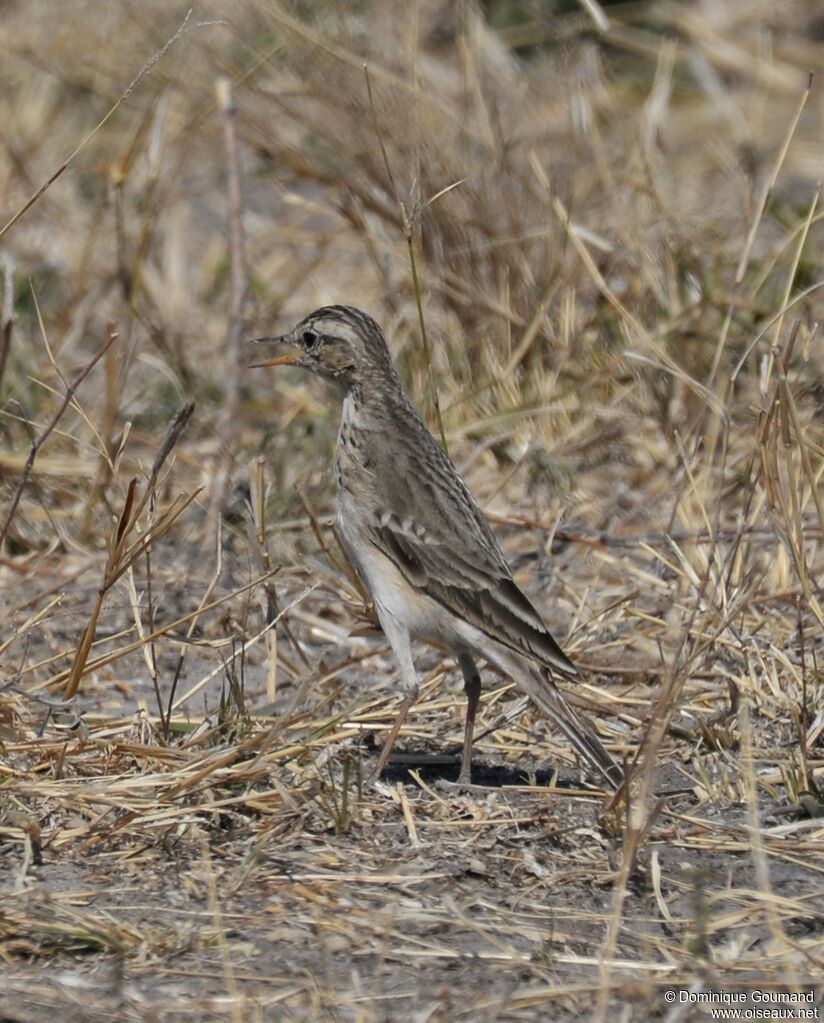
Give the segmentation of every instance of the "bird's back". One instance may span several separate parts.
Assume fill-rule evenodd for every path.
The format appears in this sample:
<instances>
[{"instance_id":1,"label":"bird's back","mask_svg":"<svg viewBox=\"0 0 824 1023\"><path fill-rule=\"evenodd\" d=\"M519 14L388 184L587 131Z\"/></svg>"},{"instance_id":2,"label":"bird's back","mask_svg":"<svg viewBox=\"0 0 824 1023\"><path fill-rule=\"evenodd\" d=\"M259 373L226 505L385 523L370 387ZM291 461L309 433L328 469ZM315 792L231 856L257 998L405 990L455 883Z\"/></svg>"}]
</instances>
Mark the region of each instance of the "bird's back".
<instances>
[{"instance_id":1,"label":"bird's back","mask_svg":"<svg viewBox=\"0 0 824 1023\"><path fill-rule=\"evenodd\" d=\"M575 674L574 666L559 648L536 609L517 586L495 538L478 505L445 452L430 433L396 378L384 394L349 394L344 401L336 462L339 516L360 515L360 535L394 563L412 585L492 637L548 667Z\"/></svg>"}]
</instances>

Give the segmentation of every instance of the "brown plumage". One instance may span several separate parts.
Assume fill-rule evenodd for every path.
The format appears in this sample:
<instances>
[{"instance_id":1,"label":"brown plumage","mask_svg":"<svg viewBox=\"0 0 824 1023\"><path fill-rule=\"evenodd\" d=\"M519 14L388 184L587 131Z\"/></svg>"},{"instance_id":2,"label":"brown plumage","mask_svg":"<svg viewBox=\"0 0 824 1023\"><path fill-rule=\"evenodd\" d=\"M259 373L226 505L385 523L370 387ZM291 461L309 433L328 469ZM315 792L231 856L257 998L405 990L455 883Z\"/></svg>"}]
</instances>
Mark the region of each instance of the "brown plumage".
<instances>
[{"instance_id":1,"label":"brown plumage","mask_svg":"<svg viewBox=\"0 0 824 1023\"><path fill-rule=\"evenodd\" d=\"M262 339L286 344L299 353L257 365L300 365L334 382L344 397L336 460L338 530L349 554L373 598L380 621L398 661L405 699L375 769L381 772L404 718L419 690L409 639L414 636L443 643L456 654L464 676L468 702L461 780L469 782L472 735L481 685L474 658L481 656L503 670L559 726L572 744L613 788L621 784L622 772L588 723L577 714L551 680L552 671L574 677L577 670L557 644L534 606L517 586L490 527L451 461L429 432L403 388L377 322L352 307L332 306L317 310L282 337Z\"/></svg>"}]
</instances>

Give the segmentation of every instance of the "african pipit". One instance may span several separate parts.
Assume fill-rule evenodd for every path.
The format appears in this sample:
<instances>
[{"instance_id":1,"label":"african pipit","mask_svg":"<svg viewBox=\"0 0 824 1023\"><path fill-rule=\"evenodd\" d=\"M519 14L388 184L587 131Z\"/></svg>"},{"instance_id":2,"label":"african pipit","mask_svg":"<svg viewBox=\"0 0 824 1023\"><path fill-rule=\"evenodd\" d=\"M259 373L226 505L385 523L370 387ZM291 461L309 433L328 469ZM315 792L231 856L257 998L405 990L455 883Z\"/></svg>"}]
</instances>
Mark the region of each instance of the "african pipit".
<instances>
[{"instance_id":1,"label":"african pipit","mask_svg":"<svg viewBox=\"0 0 824 1023\"><path fill-rule=\"evenodd\" d=\"M283 336L258 341L283 343L298 351L254 365L300 365L335 383L344 399L336 461L338 531L350 557L373 599L380 622L398 662L403 697L400 710L385 742L373 775L377 778L386 763L398 733L419 690L411 643L412 636L444 644L457 658L464 677L467 707L460 782L469 783L474 723L482 686L475 659L481 657L504 672L556 723L574 747L613 788L621 785L622 771L598 739L593 728L576 713L552 681L552 672L575 677L576 668L556 643L534 606L518 587L485 518L445 452L432 437L408 397L395 370L382 331L372 318L353 307L331 306L317 310Z\"/></svg>"}]
</instances>

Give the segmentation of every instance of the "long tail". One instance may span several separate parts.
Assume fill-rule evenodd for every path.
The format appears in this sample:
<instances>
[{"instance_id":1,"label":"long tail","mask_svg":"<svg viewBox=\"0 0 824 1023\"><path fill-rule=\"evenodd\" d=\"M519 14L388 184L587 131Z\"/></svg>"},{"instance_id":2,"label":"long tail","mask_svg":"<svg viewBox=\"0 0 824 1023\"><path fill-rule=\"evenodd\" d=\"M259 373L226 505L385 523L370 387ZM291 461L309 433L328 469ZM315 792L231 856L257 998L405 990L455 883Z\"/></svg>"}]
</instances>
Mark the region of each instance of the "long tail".
<instances>
[{"instance_id":1,"label":"long tail","mask_svg":"<svg viewBox=\"0 0 824 1023\"><path fill-rule=\"evenodd\" d=\"M545 671L530 667L517 680L530 697L561 730L577 752L592 766L613 790L619 789L624 780L624 773L619 765L603 746L592 725L573 708Z\"/></svg>"}]
</instances>

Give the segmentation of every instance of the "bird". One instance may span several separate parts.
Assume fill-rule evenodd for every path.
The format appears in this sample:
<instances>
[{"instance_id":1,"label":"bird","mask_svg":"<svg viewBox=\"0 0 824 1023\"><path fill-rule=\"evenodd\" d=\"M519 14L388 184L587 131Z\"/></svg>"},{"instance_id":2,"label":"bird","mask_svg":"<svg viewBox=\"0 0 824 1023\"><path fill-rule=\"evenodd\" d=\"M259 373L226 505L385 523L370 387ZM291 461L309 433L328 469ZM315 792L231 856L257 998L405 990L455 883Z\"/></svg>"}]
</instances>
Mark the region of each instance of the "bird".
<instances>
[{"instance_id":1,"label":"bird","mask_svg":"<svg viewBox=\"0 0 824 1023\"><path fill-rule=\"evenodd\" d=\"M511 679L561 731L607 786L617 791L623 783L623 770L602 744L592 725L575 710L554 681L556 674L574 680L578 670L553 637L536 608L518 586L488 522L448 456L429 431L400 381L380 326L371 316L352 306L332 305L315 310L285 334L254 339L252 367L300 366L335 384L343 402L335 458L337 530L345 551L372 598L380 624L397 662L402 699L370 779L380 777L402 726L420 691L411 642L417 638L446 647L455 658L463 675L467 704L459 784L471 784L472 743L481 687L478 659L486 661ZM259 345L280 345L274 358L258 357Z\"/></svg>"}]
</instances>

